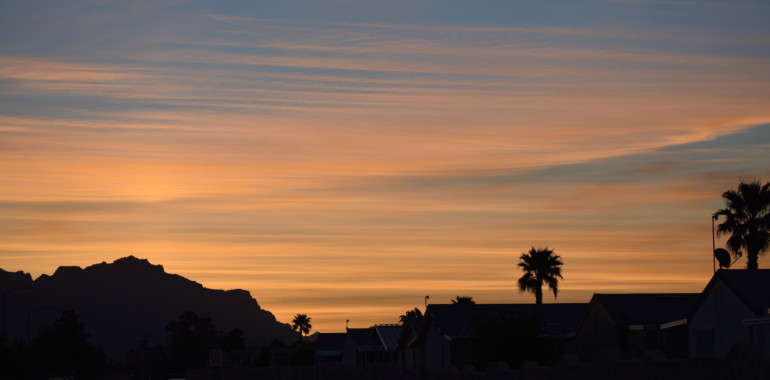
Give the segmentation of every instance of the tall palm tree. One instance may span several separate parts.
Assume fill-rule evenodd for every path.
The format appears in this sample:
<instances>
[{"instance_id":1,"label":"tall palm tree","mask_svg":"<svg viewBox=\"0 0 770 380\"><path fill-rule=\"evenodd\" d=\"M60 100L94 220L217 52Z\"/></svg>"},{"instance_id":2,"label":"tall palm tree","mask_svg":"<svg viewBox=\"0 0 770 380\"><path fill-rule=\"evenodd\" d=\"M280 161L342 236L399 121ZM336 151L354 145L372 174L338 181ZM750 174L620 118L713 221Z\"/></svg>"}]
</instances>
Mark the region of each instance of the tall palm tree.
<instances>
[{"instance_id":1,"label":"tall palm tree","mask_svg":"<svg viewBox=\"0 0 770 380\"><path fill-rule=\"evenodd\" d=\"M472 296L457 296L451 300L452 304L475 304L475 301L474 301Z\"/></svg>"},{"instance_id":2,"label":"tall palm tree","mask_svg":"<svg viewBox=\"0 0 770 380\"><path fill-rule=\"evenodd\" d=\"M537 249L533 247L526 253L522 253L518 265L524 273L518 281L519 289L522 292L527 291L533 293L536 299L536 304L542 304L542 287L545 283L553 291L555 298L558 293L558 282L561 277L562 280L561 269L563 263L559 255L554 254L554 251L546 247Z\"/></svg>"},{"instance_id":3,"label":"tall palm tree","mask_svg":"<svg viewBox=\"0 0 770 380\"><path fill-rule=\"evenodd\" d=\"M747 258L747 269L758 269L758 256L763 254L770 249L770 182L763 185L758 181L745 182L741 180L737 190L729 190L721 194L725 201L725 208L716 212L714 217L725 216L725 221L717 226L717 235L730 235L727 241L727 245L732 251L734 255L739 255L740 249L745 249Z\"/></svg>"},{"instance_id":4,"label":"tall palm tree","mask_svg":"<svg viewBox=\"0 0 770 380\"><path fill-rule=\"evenodd\" d=\"M301 341L303 336L308 334L312 328L311 322L311 318L304 314L296 314L292 322L292 330L299 332L299 341Z\"/></svg>"}]
</instances>

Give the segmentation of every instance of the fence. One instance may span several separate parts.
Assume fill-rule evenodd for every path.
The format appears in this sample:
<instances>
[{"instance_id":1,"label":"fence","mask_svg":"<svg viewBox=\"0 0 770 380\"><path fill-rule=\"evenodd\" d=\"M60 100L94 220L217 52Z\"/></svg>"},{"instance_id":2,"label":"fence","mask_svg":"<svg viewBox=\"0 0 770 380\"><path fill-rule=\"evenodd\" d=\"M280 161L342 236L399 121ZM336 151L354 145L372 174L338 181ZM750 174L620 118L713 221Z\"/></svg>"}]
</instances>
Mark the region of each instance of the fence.
<instances>
[{"instance_id":1,"label":"fence","mask_svg":"<svg viewBox=\"0 0 770 380\"><path fill-rule=\"evenodd\" d=\"M505 362L492 363L483 373L469 366L461 369L453 367L445 370L436 370L408 371L386 367L370 368L365 369L339 366L326 366L247 368L228 368L188 370L186 374L187 380L394 380L587 380L673 380L686 379L709 380L770 380L770 361L748 357L735 357L721 360L711 359L690 359L671 361L630 361L611 363L599 363L587 364L583 363L563 364L550 367L543 367L527 362L520 370L511 370Z\"/></svg>"}]
</instances>

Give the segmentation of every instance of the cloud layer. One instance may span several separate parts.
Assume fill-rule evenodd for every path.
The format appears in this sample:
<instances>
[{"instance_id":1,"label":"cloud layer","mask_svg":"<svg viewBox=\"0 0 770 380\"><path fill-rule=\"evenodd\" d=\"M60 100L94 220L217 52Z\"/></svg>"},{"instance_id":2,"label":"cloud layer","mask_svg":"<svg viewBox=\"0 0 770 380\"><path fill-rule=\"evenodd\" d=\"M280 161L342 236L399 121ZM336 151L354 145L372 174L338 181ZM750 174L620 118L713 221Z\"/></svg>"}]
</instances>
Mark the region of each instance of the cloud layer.
<instances>
[{"instance_id":1,"label":"cloud layer","mask_svg":"<svg viewBox=\"0 0 770 380\"><path fill-rule=\"evenodd\" d=\"M482 302L530 302L531 296L516 291L517 257L531 246L551 246L566 261L559 301L585 302L593 292L699 292L711 274L710 214L721 206L720 195L743 178L770 180L770 30L765 23L770 7L752 1L726 7L699 3L595 2L562 8L523 1L520 9L492 1L486 10L451 1L408 2L399 12L385 11L372 2L322 2L305 5L306 13L289 12L283 2L266 2L261 10L185 1L135 3L76 1L39 10L35 1L9 1L0 6L0 268L51 274L57 265L86 265L133 254L215 288L246 288L282 321L299 312L310 314L320 331L340 331L346 318L355 326L395 322L403 311L421 305L425 294L437 303L465 293Z\"/></svg>"}]
</instances>

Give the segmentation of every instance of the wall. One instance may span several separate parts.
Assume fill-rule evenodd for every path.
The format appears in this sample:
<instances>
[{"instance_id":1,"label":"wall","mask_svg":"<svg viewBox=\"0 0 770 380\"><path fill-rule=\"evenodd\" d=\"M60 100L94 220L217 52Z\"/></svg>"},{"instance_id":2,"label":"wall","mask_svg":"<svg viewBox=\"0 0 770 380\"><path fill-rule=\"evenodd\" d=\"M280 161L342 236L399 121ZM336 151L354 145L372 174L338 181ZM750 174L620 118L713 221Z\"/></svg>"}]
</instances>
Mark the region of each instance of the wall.
<instances>
[{"instance_id":1,"label":"wall","mask_svg":"<svg viewBox=\"0 0 770 380\"><path fill-rule=\"evenodd\" d=\"M724 357L734 343L749 343L748 327L741 327L741 319L757 318L722 281L716 281L694 314L689 323L690 357Z\"/></svg>"},{"instance_id":2,"label":"wall","mask_svg":"<svg viewBox=\"0 0 770 380\"><path fill-rule=\"evenodd\" d=\"M584 319L579 327L574 338L570 340L567 349L579 356L582 361L590 361L595 353L603 348L619 347L619 333L616 325L609 315L599 303L592 301L589 306Z\"/></svg>"},{"instance_id":3,"label":"wall","mask_svg":"<svg viewBox=\"0 0 770 380\"><path fill-rule=\"evenodd\" d=\"M429 369L447 368L449 365L450 356L449 347L449 341L444 338L443 334L439 334L436 328L435 322L431 319L428 320L427 332L421 354L424 360L423 367Z\"/></svg>"},{"instance_id":4,"label":"wall","mask_svg":"<svg viewBox=\"0 0 770 380\"><path fill-rule=\"evenodd\" d=\"M346 339L345 343L343 347L342 358L342 365L352 366L356 365L357 355L357 350L356 345L352 337L348 335Z\"/></svg>"}]
</instances>

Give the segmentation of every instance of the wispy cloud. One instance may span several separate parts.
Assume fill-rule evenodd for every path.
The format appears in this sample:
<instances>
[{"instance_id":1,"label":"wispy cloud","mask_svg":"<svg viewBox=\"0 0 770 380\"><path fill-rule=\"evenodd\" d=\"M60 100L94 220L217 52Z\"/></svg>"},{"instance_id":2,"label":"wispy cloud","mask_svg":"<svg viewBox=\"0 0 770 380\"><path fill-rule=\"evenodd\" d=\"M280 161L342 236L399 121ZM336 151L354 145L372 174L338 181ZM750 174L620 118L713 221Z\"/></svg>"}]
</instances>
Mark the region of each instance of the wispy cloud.
<instances>
[{"instance_id":1,"label":"wispy cloud","mask_svg":"<svg viewBox=\"0 0 770 380\"><path fill-rule=\"evenodd\" d=\"M287 16L280 3L266 3L260 12L239 12L239 5L206 6L183 2L147 8L106 1L98 6L60 4L56 15L33 11L20 2L0 17L0 248L4 269L51 273L57 264L84 265L134 254L212 287L246 287L267 308L285 320L299 310L310 313L321 331L334 331L346 319L368 323L393 322L404 310L421 305L424 294L446 302L456 294L469 294L482 302L530 302L530 297L515 290L517 254L533 245L550 245L566 259L565 279L559 301L585 302L594 291L699 291L711 271L708 215L720 206L719 195L742 177L768 178L770 76L765 29L693 21L694 14L671 13L672 21L652 23L643 18L658 15L643 5L613 4L628 13L619 18L556 22L527 7L505 20L468 14L460 22L425 1L433 22L419 19L420 9L410 8L411 15L366 13L366 2L336 18ZM751 26L755 17L730 6Z\"/></svg>"}]
</instances>

